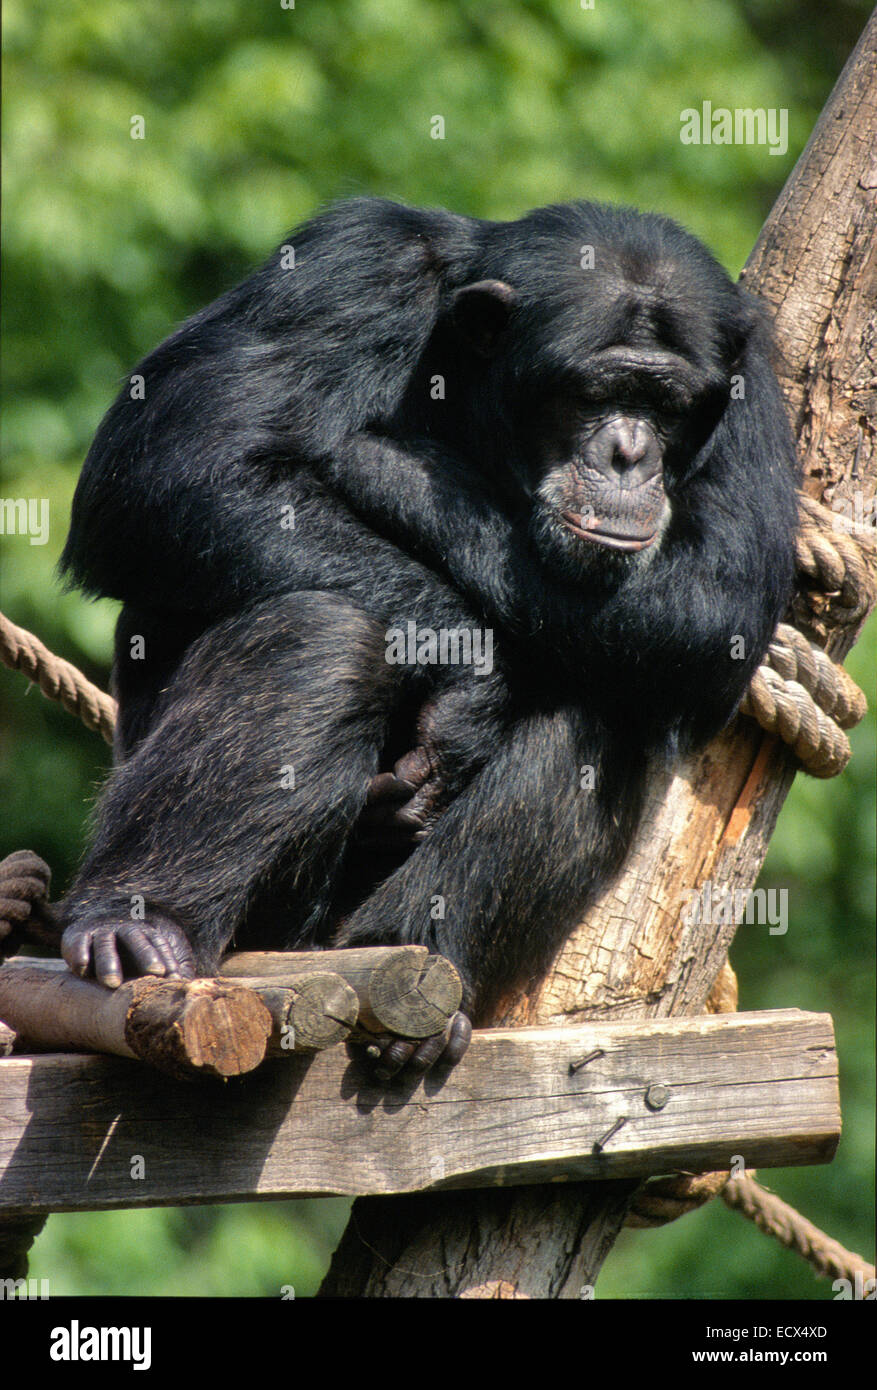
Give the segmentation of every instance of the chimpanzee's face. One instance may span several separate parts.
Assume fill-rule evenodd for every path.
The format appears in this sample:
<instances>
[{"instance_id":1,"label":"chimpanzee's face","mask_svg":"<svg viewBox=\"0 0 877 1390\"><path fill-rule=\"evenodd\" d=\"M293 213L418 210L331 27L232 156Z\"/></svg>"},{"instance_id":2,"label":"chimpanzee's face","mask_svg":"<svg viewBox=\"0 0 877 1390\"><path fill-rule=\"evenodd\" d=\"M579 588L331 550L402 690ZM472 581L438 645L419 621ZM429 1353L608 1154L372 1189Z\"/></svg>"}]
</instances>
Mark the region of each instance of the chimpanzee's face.
<instances>
[{"instance_id":1,"label":"chimpanzee's face","mask_svg":"<svg viewBox=\"0 0 877 1390\"><path fill-rule=\"evenodd\" d=\"M700 381L690 363L659 345L617 344L584 358L575 377L566 378L563 390L549 396L535 413L527 454L534 505L534 533L544 557L563 561L564 569L587 567L606 562L607 556L649 559L649 553L659 546L672 515L674 486L688 473L703 436L704 416L717 417L714 385Z\"/></svg>"},{"instance_id":2,"label":"chimpanzee's face","mask_svg":"<svg viewBox=\"0 0 877 1390\"><path fill-rule=\"evenodd\" d=\"M572 247L540 249L535 242L532 256L512 262L509 279L483 280L459 290L455 297L455 318L472 344L488 358L493 397L512 437L497 435L498 467L509 466L530 500L532 537L544 561L572 579L601 572L614 578L648 562L661 545L702 448L729 405L731 376L752 322L743 296L703 248L680 256L602 244L596 248L596 270L578 271Z\"/></svg>"}]
</instances>

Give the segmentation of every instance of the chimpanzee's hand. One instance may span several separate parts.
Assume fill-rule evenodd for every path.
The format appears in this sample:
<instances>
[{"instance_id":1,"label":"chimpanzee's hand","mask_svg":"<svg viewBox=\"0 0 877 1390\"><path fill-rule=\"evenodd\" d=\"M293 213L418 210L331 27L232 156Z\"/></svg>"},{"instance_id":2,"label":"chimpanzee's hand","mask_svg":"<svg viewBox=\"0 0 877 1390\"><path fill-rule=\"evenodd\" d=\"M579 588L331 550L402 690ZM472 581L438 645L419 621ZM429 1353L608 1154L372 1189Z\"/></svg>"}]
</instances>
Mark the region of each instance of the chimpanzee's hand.
<instances>
[{"instance_id":1,"label":"chimpanzee's hand","mask_svg":"<svg viewBox=\"0 0 877 1390\"><path fill-rule=\"evenodd\" d=\"M84 917L75 921L65 929L61 942L61 952L71 971L82 977L92 976L100 983L110 988L121 986L126 973L130 976L154 975L161 977L190 979L196 976L194 954L186 936L175 922L161 914L151 913L147 920L122 922Z\"/></svg>"},{"instance_id":2,"label":"chimpanzee's hand","mask_svg":"<svg viewBox=\"0 0 877 1390\"><path fill-rule=\"evenodd\" d=\"M472 1025L465 1013L457 1012L449 1020L443 1032L422 1040L411 1040L389 1035L376 1036L366 1047L366 1053L373 1065L373 1074L376 1080L386 1083L398 1075L401 1079L422 1074L439 1064L449 1066L456 1065L463 1057L471 1040Z\"/></svg>"},{"instance_id":3,"label":"chimpanzee's hand","mask_svg":"<svg viewBox=\"0 0 877 1390\"><path fill-rule=\"evenodd\" d=\"M424 745L411 750L396 762L392 772L379 773L371 783L366 802L354 832L357 845L364 849L385 852L411 852L425 838L439 809L442 787L432 756Z\"/></svg>"},{"instance_id":4,"label":"chimpanzee's hand","mask_svg":"<svg viewBox=\"0 0 877 1390\"><path fill-rule=\"evenodd\" d=\"M0 862L0 961L17 950L24 940L42 940L57 947L57 936L52 938L50 912L47 903L51 872L45 862L30 850L14 852Z\"/></svg>"}]
</instances>

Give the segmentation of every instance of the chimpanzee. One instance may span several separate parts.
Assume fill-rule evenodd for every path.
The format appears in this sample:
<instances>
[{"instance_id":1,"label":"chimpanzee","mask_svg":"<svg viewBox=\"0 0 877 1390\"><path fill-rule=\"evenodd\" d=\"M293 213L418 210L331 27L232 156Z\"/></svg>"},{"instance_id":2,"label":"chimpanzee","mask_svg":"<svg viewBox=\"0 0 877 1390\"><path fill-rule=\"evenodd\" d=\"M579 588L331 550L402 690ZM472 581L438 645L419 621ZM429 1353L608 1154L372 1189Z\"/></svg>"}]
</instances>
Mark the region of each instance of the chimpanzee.
<instances>
[{"instance_id":1,"label":"chimpanzee","mask_svg":"<svg viewBox=\"0 0 877 1390\"><path fill-rule=\"evenodd\" d=\"M637 823L647 766L703 744L732 717L792 592L797 463L760 313L698 241L665 217L584 202L545 207L512 222L491 222L364 197L334 206L297 229L262 268L185 323L139 365L100 425L77 488L62 568L89 593L122 599L113 670L120 707L115 766L100 808L95 843L65 901L63 952L71 968L113 986L129 973L212 973L224 949L419 942L452 958L464 979L464 1011L477 1021L507 988L542 971L590 900L619 868ZM369 858L363 828L384 799L404 825L408 795L408 824L428 828L408 855ZM444 1040L385 1050L384 1072L462 1055L471 1025L460 1015Z\"/></svg>"}]
</instances>

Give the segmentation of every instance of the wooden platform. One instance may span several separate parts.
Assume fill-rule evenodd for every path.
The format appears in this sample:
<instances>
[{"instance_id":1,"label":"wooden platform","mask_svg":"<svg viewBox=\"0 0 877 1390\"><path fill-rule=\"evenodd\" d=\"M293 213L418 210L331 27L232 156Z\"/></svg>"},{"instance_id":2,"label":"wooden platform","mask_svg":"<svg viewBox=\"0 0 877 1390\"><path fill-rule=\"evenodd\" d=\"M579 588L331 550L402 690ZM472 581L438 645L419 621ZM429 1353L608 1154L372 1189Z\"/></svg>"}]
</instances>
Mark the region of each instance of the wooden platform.
<instances>
[{"instance_id":1,"label":"wooden platform","mask_svg":"<svg viewBox=\"0 0 877 1390\"><path fill-rule=\"evenodd\" d=\"M0 1059L0 1212L36 1212L336 1194L392 1194L432 1187L471 1187L727 1168L736 1154L751 1168L829 1162L840 1137L837 1062L830 1016L784 1011L549 1029L486 1030L475 1034L469 1054L451 1074L382 1089L369 1081L361 1063L340 1046L309 1058L297 1056L270 1061L252 1075L231 1081L172 1082L137 1062L89 1055L53 1054Z\"/></svg>"}]
</instances>

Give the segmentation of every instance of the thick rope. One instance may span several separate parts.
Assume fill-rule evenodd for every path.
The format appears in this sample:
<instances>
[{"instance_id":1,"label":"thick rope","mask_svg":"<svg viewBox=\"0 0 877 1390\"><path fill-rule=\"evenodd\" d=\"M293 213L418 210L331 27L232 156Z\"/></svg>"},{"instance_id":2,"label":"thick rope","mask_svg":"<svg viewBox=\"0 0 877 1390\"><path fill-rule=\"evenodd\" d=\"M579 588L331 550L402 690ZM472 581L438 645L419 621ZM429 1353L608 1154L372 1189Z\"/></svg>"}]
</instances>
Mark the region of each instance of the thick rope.
<instances>
[{"instance_id":1,"label":"thick rope","mask_svg":"<svg viewBox=\"0 0 877 1390\"><path fill-rule=\"evenodd\" d=\"M728 1183L730 1175L727 1171L699 1173L676 1173L648 1180L636 1194L625 1219L625 1226L637 1229L652 1229L661 1227L699 1208L715 1197Z\"/></svg>"},{"instance_id":2,"label":"thick rope","mask_svg":"<svg viewBox=\"0 0 877 1390\"><path fill-rule=\"evenodd\" d=\"M842 728L822 712L808 691L795 680L786 680L772 666L762 665L754 675L740 708L742 713L753 716L766 732L779 735L790 747L804 767L812 776L829 778L841 772L851 756L850 744Z\"/></svg>"},{"instance_id":3,"label":"thick rope","mask_svg":"<svg viewBox=\"0 0 877 1390\"><path fill-rule=\"evenodd\" d=\"M718 1194L728 1207L746 1216L763 1232L803 1257L819 1276L855 1280L857 1274L862 1281L875 1278L875 1269L861 1256L848 1250L755 1180L750 1173L731 1178L728 1172L711 1172L697 1175L679 1174L653 1180L638 1194L625 1224L639 1229L660 1227L702 1206Z\"/></svg>"},{"instance_id":4,"label":"thick rope","mask_svg":"<svg viewBox=\"0 0 877 1390\"><path fill-rule=\"evenodd\" d=\"M830 659L821 648L812 643L792 625L780 623L766 654L765 662L787 680L797 682L811 694L821 710L843 729L851 728L860 722L867 711L867 704L864 694L843 668Z\"/></svg>"},{"instance_id":5,"label":"thick rope","mask_svg":"<svg viewBox=\"0 0 877 1390\"><path fill-rule=\"evenodd\" d=\"M89 729L100 733L108 743L112 744L116 713L116 701L92 683L71 663L56 656L32 634L10 622L0 613L0 660L11 669L21 671L37 684L47 698L60 702L67 711L78 716Z\"/></svg>"},{"instance_id":6,"label":"thick rope","mask_svg":"<svg viewBox=\"0 0 877 1390\"><path fill-rule=\"evenodd\" d=\"M858 1254L849 1251L825 1234L776 1195L768 1191L747 1174L728 1181L720 1194L727 1205L752 1220L759 1229L775 1238L785 1247L795 1251L805 1259L820 1276L854 1280L858 1274L863 1281L875 1279L875 1267Z\"/></svg>"},{"instance_id":7,"label":"thick rope","mask_svg":"<svg viewBox=\"0 0 877 1390\"><path fill-rule=\"evenodd\" d=\"M864 695L846 673L793 626L780 624L762 664L754 675L740 710L756 719L763 729L784 739L810 774L825 779L841 772L850 758L850 747L843 730L859 722L867 709ZM799 495L800 525L796 543L797 567L822 593L806 596L815 612L827 604L832 622L844 625L858 623L874 605L876 593L869 546L838 528L838 514L803 493Z\"/></svg>"},{"instance_id":8,"label":"thick rope","mask_svg":"<svg viewBox=\"0 0 877 1390\"><path fill-rule=\"evenodd\" d=\"M839 515L806 494L799 494L800 522L796 545L798 568L832 597L832 622L845 625L858 623L875 604L875 582L863 544L839 527Z\"/></svg>"},{"instance_id":9,"label":"thick rope","mask_svg":"<svg viewBox=\"0 0 877 1390\"><path fill-rule=\"evenodd\" d=\"M31 850L16 851L0 862L0 961L17 951L24 940L40 944L59 954L62 928L48 899L52 874L47 864Z\"/></svg>"},{"instance_id":10,"label":"thick rope","mask_svg":"<svg viewBox=\"0 0 877 1390\"><path fill-rule=\"evenodd\" d=\"M41 858L29 850L15 851L0 862L0 939L30 919L33 907L48 898L51 879L51 870Z\"/></svg>"}]
</instances>

